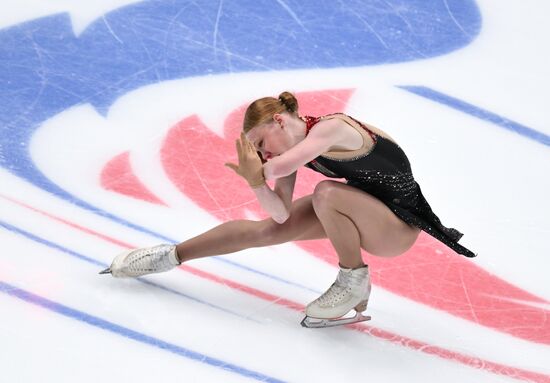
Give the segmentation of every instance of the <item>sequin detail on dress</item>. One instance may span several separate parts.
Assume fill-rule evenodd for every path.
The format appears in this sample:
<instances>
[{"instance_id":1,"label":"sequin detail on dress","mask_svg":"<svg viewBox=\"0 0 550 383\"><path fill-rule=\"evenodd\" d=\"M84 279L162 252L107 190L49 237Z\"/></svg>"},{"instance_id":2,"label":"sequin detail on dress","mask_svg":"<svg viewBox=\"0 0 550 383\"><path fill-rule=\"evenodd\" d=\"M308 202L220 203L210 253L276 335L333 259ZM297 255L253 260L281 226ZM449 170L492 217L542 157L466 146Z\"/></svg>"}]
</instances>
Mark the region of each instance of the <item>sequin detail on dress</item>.
<instances>
[{"instance_id":1,"label":"sequin detail on dress","mask_svg":"<svg viewBox=\"0 0 550 383\"><path fill-rule=\"evenodd\" d=\"M458 253L470 257L477 256L473 252L457 243L463 235L457 229L445 227L433 211L422 193L419 185L414 179L409 161L406 155L399 145L384 137L377 135L360 122L351 117L347 116L370 134L374 141L372 149L365 153L355 157L344 159L337 159L323 155L319 156L305 166L332 178L345 178L348 185L358 188L376 197L389 207L397 216L410 225L420 228ZM306 122L306 135L323 118L328 116L318 117L305 116L301 118ZM337 113L329 116L337 117Z\"/></svg>"}]
</instances>

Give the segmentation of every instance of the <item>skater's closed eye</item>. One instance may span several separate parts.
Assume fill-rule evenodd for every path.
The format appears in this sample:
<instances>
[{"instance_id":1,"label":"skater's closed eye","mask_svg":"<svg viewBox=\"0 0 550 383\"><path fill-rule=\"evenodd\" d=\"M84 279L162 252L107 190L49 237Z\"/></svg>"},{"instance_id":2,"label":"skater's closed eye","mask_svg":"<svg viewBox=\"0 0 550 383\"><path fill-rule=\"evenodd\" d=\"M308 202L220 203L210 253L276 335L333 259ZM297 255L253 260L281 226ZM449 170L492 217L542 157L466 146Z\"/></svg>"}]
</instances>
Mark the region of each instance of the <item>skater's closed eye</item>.
<instances>
[{"instance_id":1,"label":"skater's closed eye","mask_svg":"<svg viewBox=\"0 0 550 383\"><path fill-rule=\"evenodd\" d=\"M256 144L255 145L258 150L260 150L262 148L263 144L263 139L261 140Z\"/></svg>"}]
</instances>

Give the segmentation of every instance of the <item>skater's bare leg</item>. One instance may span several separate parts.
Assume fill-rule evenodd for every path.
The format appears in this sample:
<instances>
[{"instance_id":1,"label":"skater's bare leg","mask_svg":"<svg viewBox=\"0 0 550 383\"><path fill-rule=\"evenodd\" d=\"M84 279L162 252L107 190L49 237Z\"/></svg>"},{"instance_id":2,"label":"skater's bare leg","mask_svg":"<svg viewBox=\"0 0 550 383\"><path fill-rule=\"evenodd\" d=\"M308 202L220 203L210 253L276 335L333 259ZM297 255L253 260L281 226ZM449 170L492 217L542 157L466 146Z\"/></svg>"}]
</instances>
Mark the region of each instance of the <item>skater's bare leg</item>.
<instances>
[{"instance_id":1,"label":"skater's bare leg","mask_svg":"<svg viewBox=\"0 0 550 383\"><path fill-rule=\"evenodd\" d=\"M321 222L324 229L338 255L341 266L348 268L357 268L364 265L360 251L361 247L373 255L389 257L401 254L410 248L415 242L420 230L407 224L400 219L381 201L367 193L342 183L333 181L322 181L317 186L313 195L313 203L314 209Z\"/></svg>"},{"instance_id":2,"label":"skater's bare leg","mask_svg":"<svg viewBox=\"0 0 550 383\"><path fill-rule=\"evenodd\" d=\"M242 250L254 247L270 246L292 241L326 238L324 229L313 208L311 195L295 200L291 208L290 217L282 224L278 224L271 218L260 221L238 220L226 222L206 232L177 245L177 252L179 260L183 262L193 259L236 252Z\"/></svg>"},{"instance_id":3,"label":"skater's bare leg","mask_svg":"<svg viewBox=\"0 0 550 383\"><path fill-rule=\"evenodd\" d=\"M342 183L333 181L322 181L316 187L312 200L314 209L339 257L340 269L335 281L326 292L306 306L306 316L302 322L304 327L324 327L358 322L371 319L361 314L366 309L370 295L371 285L369 272L361 257L361 248L374 255L383 256L395 256L401 254L413 245L420 231L419 229L409 226L399 218L384 204L379 200L367 193ZM353 308L358 313L352 318L341 318Z\"/></svg>"}]
</instances>

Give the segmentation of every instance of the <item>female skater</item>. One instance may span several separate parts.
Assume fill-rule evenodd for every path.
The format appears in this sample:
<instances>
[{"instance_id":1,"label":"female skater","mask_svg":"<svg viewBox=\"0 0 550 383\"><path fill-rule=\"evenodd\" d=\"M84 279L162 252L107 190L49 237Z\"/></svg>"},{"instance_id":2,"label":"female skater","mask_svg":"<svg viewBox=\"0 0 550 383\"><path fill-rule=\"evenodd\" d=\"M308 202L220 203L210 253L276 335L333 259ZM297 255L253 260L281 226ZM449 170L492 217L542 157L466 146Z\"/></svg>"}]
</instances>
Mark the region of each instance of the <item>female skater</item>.
<instances>
[{"instance_id":1,"label":"female skater","mask_svg":"<svg viewBox=\"0 0 550 383\"><path fill-rule=\"evenodd\" d=\"M100 273L110 273L115 277L133 277L169 270L183 262L198 258L229 253L253 247L271 246L291 241L329 238L338 256L340 269L336 280L326 292L307 306L303 325L307 327L324 327L370 319L360 314L366 309L371 288L368 266L362 261L361 248L373 255L385 257L397 256L407 251L415 242L422 229L457 252L469 257L476 255L457 243L463 234L454 229L445 227L433 212L414 179L408 159L396 142L385 132L340 113L319 117L299 116L297 99L290 93L284 92L277 98L267 97L254 101L246 111L241 136L236 142L239 164L225 164L247 181L262 207L272 217L261 221L239 220L226 222L198 236L176 245L163 245L124 252L115 258L111 266ZM313 194L292 201L297 169L306 166L330 178L344 178L347 182L325 180L318 183ZM357 312L354 318L340 318L353 309ZM276 180L273 191L265 182L272 179Z\"/></svg>"}]
</instances>

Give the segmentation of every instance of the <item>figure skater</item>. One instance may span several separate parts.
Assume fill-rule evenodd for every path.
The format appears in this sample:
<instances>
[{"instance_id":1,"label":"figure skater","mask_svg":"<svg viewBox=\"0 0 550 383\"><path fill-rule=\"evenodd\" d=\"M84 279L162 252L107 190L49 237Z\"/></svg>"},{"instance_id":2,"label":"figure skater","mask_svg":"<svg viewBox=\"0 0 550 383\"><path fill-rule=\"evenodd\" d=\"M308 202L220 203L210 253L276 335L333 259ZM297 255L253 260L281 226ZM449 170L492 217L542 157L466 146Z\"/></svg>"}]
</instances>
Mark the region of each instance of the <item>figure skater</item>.
<instances>
[{"instance_id":1,"label":"figure skater","mask_svg":"<svg viewBox=\"0 0 550 383\"><path fill-rule=\"evenodd\" d=\"M361 248L374 256L389 257L400 255L412 247L422 229L458 253L472 258L476 255L458 243L462 235L459 231L444 226L432 211L412 173L410 163L400 146L385 132L340 112L320 117L299 116L297 99L290 92L282 92L278 98L267 97L256 100L246 109L241 136L236 142L239 164L228 163L224 164L248 182L262 207L271 217L260 221L244 220L228 221L202 234L176 245L163 245L127 251L117 256L110 267L100 273L110 273L115 277L135 277L151 273L164 272L192 259L235 252L249 248L268 246L294 241L328 238L339 258L339 271L335 281L325 293L307 305L302 325L308 327L326 327L371 319L361 314L366 309L371 289L369 271L361 256ZM323 180L316 185L313 194L292 201L297 169L306 166L331 178L345 179L346 183L333 180ZM354 318L342 318L353 309L357 312ZM276 180L272 191L266 180Z\"/></svg>"}]
</instances>

